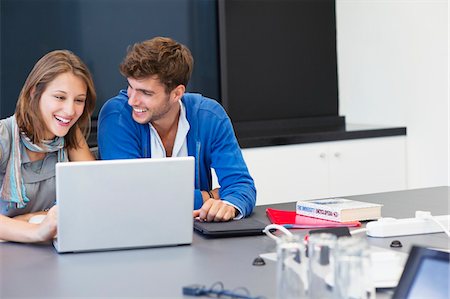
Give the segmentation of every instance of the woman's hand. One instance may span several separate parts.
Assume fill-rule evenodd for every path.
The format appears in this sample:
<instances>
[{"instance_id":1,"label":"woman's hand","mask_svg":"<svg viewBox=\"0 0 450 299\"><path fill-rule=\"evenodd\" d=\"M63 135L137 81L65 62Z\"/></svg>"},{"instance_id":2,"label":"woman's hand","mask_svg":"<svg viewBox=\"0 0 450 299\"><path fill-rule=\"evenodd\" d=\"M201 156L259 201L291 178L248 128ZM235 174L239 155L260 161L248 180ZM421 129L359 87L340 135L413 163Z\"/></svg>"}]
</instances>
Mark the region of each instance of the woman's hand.
<instances>
[{"instance_id":1,"label":"woman's hand","mask_svg":"<svg viewBox=\"0 0 450 299\"><path fill-rule=\"evenodd\" d=\"M56 204L48 211L47 215L44 219L40 224L37 224L36 231L37 242L41 241L45 241L53 239L56 235L57 229L57 216L58 212Z\"/></svg>"},{"instance_id":2,"label":"woman's hand","mask_svg":"<svg viewBox=\"0 0 450 299\"><path fill-rule=\"evenodd\" d=\"M46 215L47 213L47 211L41 211L37 212L31 213L20 215L13 217L16 220L25 221L23 222L28 222L33 216L40 215Z\"/></svg>"},{"instance_id":3,"label":"woman's hand","mask_svg":"<svg viewBox=\"0 0 450 299\"><path fill-rule=\"evenodd\" d=\"M23 215L23 219L19 218L21 217L11 218L0 214L0 239L2 240L18 242L29 243L41 242L51 240L56 236L57 228L57 215L58 213L57 206L53 206L47 213L46 217L38 224L31 223L23 220L32 217L35 213ZM38 214L43 214L46 212L39 212Z\"/></svg>"}]
</instances>

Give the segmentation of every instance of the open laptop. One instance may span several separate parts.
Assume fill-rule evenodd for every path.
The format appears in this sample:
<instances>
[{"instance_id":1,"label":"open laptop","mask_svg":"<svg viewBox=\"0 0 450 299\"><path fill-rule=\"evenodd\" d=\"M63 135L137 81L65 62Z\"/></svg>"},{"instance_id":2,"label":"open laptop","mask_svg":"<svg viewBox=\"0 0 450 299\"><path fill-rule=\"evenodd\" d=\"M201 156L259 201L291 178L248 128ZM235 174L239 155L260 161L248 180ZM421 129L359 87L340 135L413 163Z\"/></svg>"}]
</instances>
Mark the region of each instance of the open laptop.
<instances>
[{"instance_id":1,"label":"open laptop","mask_svg":"<svg viewBox=\"0 0 450 299\"><path fill-rule=\"evenodd\" d=\"M181 157L179 158L110 160L98 161L57 163L56 168L56 193L58 209L58 230L54 245L58 252L70 252L108 250L189 244L192 243L193 227L193 219L192 215L194 196L194 157Z\"/></svg>"},{"instance_id":2,"label":"open laptop","mask_svg":"<svg viewBox=\"0 0 450 299\"><path fill-rule=\"evenodd\" d=\"M413 246L411 250L400 280L395 290L393 299L409 299L418 298L446 299L450 298L450 278L449 274L450 270L449 256L449 252L440 251L417 246Z\"/></svg>"}]
</instances>

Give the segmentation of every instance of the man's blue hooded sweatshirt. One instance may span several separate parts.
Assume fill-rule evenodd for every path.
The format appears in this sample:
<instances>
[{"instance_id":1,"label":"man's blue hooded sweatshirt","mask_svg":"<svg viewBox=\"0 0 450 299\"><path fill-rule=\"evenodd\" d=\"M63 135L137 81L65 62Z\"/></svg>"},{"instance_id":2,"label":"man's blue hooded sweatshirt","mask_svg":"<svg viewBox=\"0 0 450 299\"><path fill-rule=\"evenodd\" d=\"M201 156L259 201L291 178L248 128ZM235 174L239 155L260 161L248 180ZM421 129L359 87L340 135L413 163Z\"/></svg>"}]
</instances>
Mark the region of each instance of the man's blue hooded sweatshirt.
<instances>
[{"instance_id":1,"label":"man's blue hooded sweatshirt","mask_svg":"<svg viewBox=\"0 0 450 299\"><path fill-rule=\"evenodd\" d=\"M215 170L220 187L220 198L231 203L239 209L244 217L251 214L256 202L256 192L253 180L250 175L245 163L230 120L226 113L220 104L199 94L185 93L181 99L186 109L186 116L190 126L187 138L188 155L195 157L195 190L194 209L199 209L203 204L201 190L211 190L212 186L211 167ZM100 111L98 123L98 142L100 159L151 158L150 128L148 124L139 124L132 119L132 108L128 103L128 98L126 90L121 90L117 96L107 101Z\"/></svg>"}]
</instances>

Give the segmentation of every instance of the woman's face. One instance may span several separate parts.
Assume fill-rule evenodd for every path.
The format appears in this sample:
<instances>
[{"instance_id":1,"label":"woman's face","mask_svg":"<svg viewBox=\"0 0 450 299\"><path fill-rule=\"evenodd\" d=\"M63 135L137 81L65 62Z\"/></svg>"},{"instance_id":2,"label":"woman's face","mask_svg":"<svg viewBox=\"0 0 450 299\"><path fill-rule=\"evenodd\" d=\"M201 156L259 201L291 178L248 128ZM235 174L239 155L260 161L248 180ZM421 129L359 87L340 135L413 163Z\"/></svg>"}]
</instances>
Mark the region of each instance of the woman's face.
<instances>
[{"instance_id":1,"label":"woman's face","mask_svg":"<svg viewBox=\"0 0 450 299\"><path fill-rule=\"evenodd\" d=\"M39 103L39 108L46 127L45 139L48 140L54 139L56 136L61 137L65 136L69 130L76 122L82 114L84 110L87 93L87 86L83 80L70 72L66 72L59 75L52 81L47 86L41 96Z\"/></svg>"}]
</instances>

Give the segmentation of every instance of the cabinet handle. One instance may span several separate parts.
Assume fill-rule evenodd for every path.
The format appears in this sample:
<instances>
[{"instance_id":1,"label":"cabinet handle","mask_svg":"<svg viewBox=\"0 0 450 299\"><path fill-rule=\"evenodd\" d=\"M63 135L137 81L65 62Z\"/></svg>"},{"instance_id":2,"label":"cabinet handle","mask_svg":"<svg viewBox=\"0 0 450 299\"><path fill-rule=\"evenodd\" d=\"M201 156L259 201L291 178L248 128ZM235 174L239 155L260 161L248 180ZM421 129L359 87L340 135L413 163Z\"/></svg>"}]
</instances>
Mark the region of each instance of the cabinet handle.
<instances>
[{"instance_id":1,"label":"cabinet handle","mask_svg":"<svg viewBox=\"0 0 450 299\"><path fill-rule=\"evenodd\" d=\"M336 153L335 151L334 156L337 158L341 157L341 153L337 152Z\"/></svg>"},{"instance_id":2,"label":"cabinet handle","mask_svg":"<svg viewBox=\"0 0 450 299\"><path fill-rule=\"evenodd\" d=\"M326 154L324 153L320 153L319 157L320 155L320 159L321 157L322 159L326 157Z\"/></svg>"}]
</instances>

